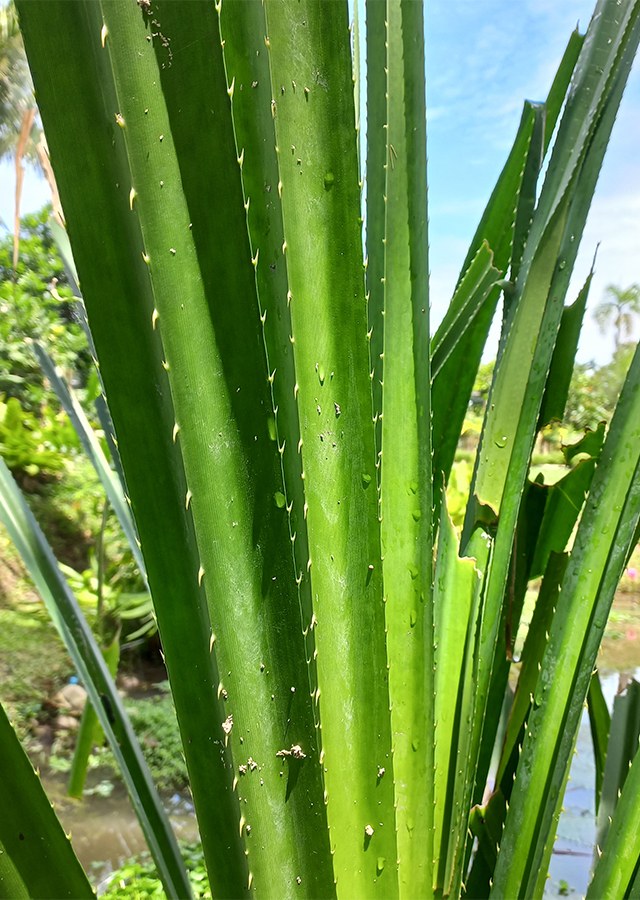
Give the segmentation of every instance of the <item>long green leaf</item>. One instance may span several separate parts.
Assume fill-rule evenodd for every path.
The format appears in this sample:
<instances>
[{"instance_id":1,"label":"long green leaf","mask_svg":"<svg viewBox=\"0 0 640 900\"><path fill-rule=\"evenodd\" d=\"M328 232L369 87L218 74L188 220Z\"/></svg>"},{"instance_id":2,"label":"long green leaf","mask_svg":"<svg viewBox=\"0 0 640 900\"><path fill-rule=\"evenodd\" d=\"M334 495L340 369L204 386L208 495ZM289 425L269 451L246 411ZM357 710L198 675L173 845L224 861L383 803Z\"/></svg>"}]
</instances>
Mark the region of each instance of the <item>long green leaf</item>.
<instances>
[{"instance_id":1,"label":"long green leaf","mask_svg":"<svg viewBox=\"0 0 640 900\"><path fill-rule=\"evenodd\" d=\"M495 286L473 320L473 326L465 331L433 382L432 389L433 429L434 521L438 521L443 484L449 477L465 416L468 412L470 398L486 342L501 293L500 289Z\"/></svg>"},{"instance_id":2,"label":"long green leaf","mask_svg":"<svg viewBox=\"0 0 640 900\"><path fill-rule=\"evenodd\" d=\"M459 342L485 303L493 287L500 277L500 272L493 265L493 255L486 240L481 246L461 280L448 309L447 315L439 327L432 343L432 376L436 377Z\"/></svg>"},{"instance_id":3,"label":"long green leaf","mask_svg":"<svg viewBox=\"0 0 640 900\"><path fill-rule=\"evenodd\" d=\"M269 380L274 414L269 433L282 451L280 455L284 480L282 502L288 514L292 557L298 585L301 620L308 664L309 695L313 698L317 689L316 648L310 573L307 565L309 557L302 456L299 451L300 428L296 397L297 392L287 267L283 253L284 234L275 124L271 102L278 92L272 88L269 56L264 51L267 36L265 10L259 4L247 4L240 7L222 6L221 22L228 84L235 84L233 96L233 118L237 146L242 160L242 176L252 254L255 261L255 276L269 373L276 373ZM309 838L319 852L324 844L323 864L314 876L327 896L334 893L332 868L326 865L329 852L328 830L319 833L311 820L312 833ZM320 731L316 736L318 749L322 746ZM318 720L318 705L314 704L316 724ZM305 819L300 817L300 827L305 827Z\"/></svg>"},{"instance_id":4,"label":"long green leaf","mask_svg":"<svg viewBox=\"0 0 640 900\"><path fill-rule=\"evenodd\" d=\"M596 815L600 821L599 811L602 800L603 781L606 769L606 762L608 754L611 725L611 717L603 694L599 675L597 671L592 674L587 701L595 764L595 803ZM636 744L638 735L636 728ZM628 759L627 768L630 762ZM596 842L601 845L601 841Z\"/></svg>"},{"instance_id":5,"label":"long green leaf","mask_svg":"<svg viewBox=\"0 0 640 900\"><path fill-rule=\"evenodd\" d=\"M67 789L67 795L81 799L83 795L91 752L94 742L101 746L104 742L104 733L99 723L96 712L91 703L87 700L82 715L78 732ZM103 649L102 653L112 678L115 680L120 656L119 638L116 636L109 646Z\"/></svg>"},{"instance_id":6,"label":"long green leaf","mask_svg":"<svg viewBox=\"0 0 640 900\"><path fill-rule=\"evenodd\" d=\"M552 815L552 823L546 835L546 840L533 891L533 900L543 900L543 896L548 880L549 868L554 848L559 820L563 810L563 802L568 783L570 779L570 766L567 766L564 773L564 778L560 783L555 808ZM572 759L575 752L577 738L576 734L571 745L570 755Z\"/></svg>"},{"instance_id":7,"label":"long green leaf","mask_svg":"<svg viewBox=\"0 0 640 900\"><path fill-rule=\"evenodd\" d=\"M80 675L121 770L145 837L156 861L168 894L174 897L190 897L191 890L176 841L116 688L93 636L76 601L58 567L51 550L4 462L0 459L0 518L22 557Z\"/></svg>"},{"instance_id":8,"label":"long green leaf","mask_svg":"<svg viewBox=\"0 0 640 900\"><path fill-rule=\"evenodd\" d=\"M26 886L14 864L0 842L0 896L1 900L29 900L29 895Z\"/></svg>"},{"instance_id":9,"label":"long green leaf","mask_svg":"<svg viewBox=\"0 0 640 900\"><path fill-rule=\"evenodd\" d=\"M564 310L553 355L538 421L538 429L547 425L554 419L559 421L563 420L580 335L593 274L593 267L575 302Z\"/></svg>"},{"instance_id":10,"label":"long green leaf","mask_svg":"<svg viewBox=\"0 0 640 900\"><path fill-rule=\"evenodd\" d=\"M393 742L400 897L430 897L434 875L431 869L434 807L432 730L434 721L432 572L433 544L431 472L430 370L426 185L425 179L426 129L423 83L424 53L422 6L411 2L387 4L388 87L384 293L384 353L382 375L381 532Z\"/></svg>"},{"instance_id":11,"label":"long green leaf","mask_svg":"<svg viewBox=\"0 0 640 900\"><path fill-rule=\"evenodd\" d=\"M395 821L377 493L360 222L360 200L347 7L344 2L282 4L269 0L265 4L272 83L277 88L272 102L277 142L295 364L309 545L309 567L314 604L320 712L327 809L338 896L397 896Z\"/></svg>"},{"instance_id":12,"label":"long green leaf","mask_svg":"<svg viewBox=\"0 0 640 900\"><path fill-rule=\"evenodd\" d=\"M0 766L2 773L2 805L0 809L0 855L9 857L28 892L27 896L44 900L53 897L87 899L95 896L85 873L33 767L11 725L4 709L0 703ZM14 898L22 897L18 883ZM6 879L7 870L3 866Z\"/></svg>"},{"instance_id":13,"label":"long green leaf","mask_svg":"<svg viewBox=\"0 0 640 900\"><path fill-rule=\"evenodd\" d=\"M387 162L389 150L387 143L388 106L387 97L387 3L379 0L366 0L367 92L367 152L366 175L367 190L366 215L366 289L372 377L373 411L376 427L376 440L377 452L381 450L382 408L382 355L384 351L384 308L385 288L384 284L385 262L384 244L386 223L386 208L385 199Z\"/></svg>"},{"instance_id":14,"label":"long green leaf","mask_svg":"<svg viewBox=\"0 0 640 900\"><path fill-rule=\"evenodd\" d=\"M52 214L49 218L49 223L56 246L64 264L66 273L73 290L76 301L76 312L86 336L102 391L95 401L96 411L103 430L111 458L119 478L123 492L127 494L125 480L119 453L115 441L114 428L110 413L104 394L104 386L96 356L95 346L87 318L86 308L80 291L77 272L67 232Z\"/></svg>"},{"instance_id":15,"label":"long green leaf","mask_svg":"<svg viewBox=\"0 0 640 900\"><path fill-rule=\"evenodd\" d=\"M540 331L549 290L565 226L567 207L565 202L545 233L530 270L530 275L512 321L508 339L495 374L483 427L473 488L479 503L488 506L499 515L520 418L515 412L522 409L529 382L528 376Z\"/></svg>"},{"instance_id":16,"label":"long green leaf","mask_svg":"<svg viewBox=\"0 0 640 900\"><path fill-rule=\"evenodd\" d=\"M311 695L315 693L317 681L311 588L307 565L309 554L301 454L296 452L300 436L300 425L295 397L297 392L287 271L283 255L284 234L274 118L271 107L273 93L268 55L262 50L267 36L264 8L255 4L242 7L224 7L220 16L228 83L241 86L233 98L233 116L236 141L243 158L242 177L253 258L256 260L255 275L269 373L277 372L278 377L269 379L274 413L270 435L284 451L280 455L284 481L284 501L288 515L294 567L297 577L303 631L309 668L309 686ZM251 84L251 91L243 91L244 84Z\"/></svg>"},{"instance_id":17,"label":"long green leaf","mask_svg":"<svg viewBox=\"0 0 640 900\"><path fill-rule=\"evenodd\" d=\"M435 645L435 716L436 728L435 769L435 856L434 889L446 896L459 891L463 865L470 795L475 773L475 759L471 751L476 691L475 685L478 635L482 614L482 592L490 545L486 535L479 530L471 547L474 558L458 558L458 540L444 504L439 532L434 591Z\"/></svg>"},{"instance_id":18,"label":"long green leaf","mask_svg":"<svg viewBox=\"0 0 640 900\"><path fill-rule=\"evenodd\" d=\"M567 554L554 554L550 556L546 570L522 652L522 665L496 777L496 783L501 785L513 752L522 738L522 731L530 710L532 697L536 687L540 665L546 646L557 603L561 582L568 560Z\"/></svg>"},{"instance_id":19,"label":"long green leaf","mask_svg":"<svg viewBox=\"0 0 640 900\"><path fill-rule=\"evenodd\" d=\"M529 147L523 170L513 229L513 238L509 268L510 288L504 295L503 322L506 322L513 296L513 287L517 281L536 205L539 173L542 167L546 148L545 143L546 131L547 105L531 104L533 115L533 123ZM555 77L554 86L558 84L558 76ZM525 111L528 105L525 101ZM564 63L561 63L561 71Z\"/></svg>"},{"instance_id":20,"label":"long green leaf","mask_svg":"<svg viewBox=\"0 0 640 900\"><path fill-rule=\"evenodd\" d=\"M476 462L471 502L468 507L462 538L462 551L466 554L466 543L476 520L476 508L482 509L494 528L498 510L500 515L491 570L488 577L486 603L480 639L480 662L478 672L478 704L474 730L474 747L480 749L482 731L485 748L492 747L494 737L487 726L498 727L498 715L486 719L486 710L491 696L495 713L504 695L508 665L494 666L493 661L503 615L503 603L511 595L506 586L511 583L512 549L525 473L523 466L513 466L510 460L515 448L519 448L522 442L516 443L518 418L515 412L525 393L527 381L516 364L515 342L523 356L519 361L522 370L535 338L530 331L512 330L513 339L507 342L494 378ZM540 255L536 260L530 294L534 302L544 302L549 279L548 266L552 267L556 257L563 220L561 212L541 246ZM499 509L507 477L514 481L520 476L517 493L504 492L509 513ZM496 407L496 391L502 398ZM536 316L536 309L530 313L533 320ZM510 417L504 416L508 408L511 412ZM510 369L511 378L505 377Z\"/></svg>"}]
</instances>

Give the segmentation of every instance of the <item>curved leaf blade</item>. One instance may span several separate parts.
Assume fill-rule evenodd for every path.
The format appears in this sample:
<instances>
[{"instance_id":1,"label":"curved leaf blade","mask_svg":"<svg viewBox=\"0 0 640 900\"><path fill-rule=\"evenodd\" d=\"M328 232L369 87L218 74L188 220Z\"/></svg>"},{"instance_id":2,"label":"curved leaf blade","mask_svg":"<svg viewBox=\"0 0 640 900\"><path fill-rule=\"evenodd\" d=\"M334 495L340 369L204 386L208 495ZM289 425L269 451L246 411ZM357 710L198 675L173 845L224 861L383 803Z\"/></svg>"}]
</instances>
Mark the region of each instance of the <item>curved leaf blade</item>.
<instances>
[{"instance_id":1,"label":"curved leaf blade","mask_svg":"<svg viewBox=\"0 0 640 900\"><path fill-rule=\"evenodd\" d=\"M28 893L21 893L19 884L12 884L10 896L18 898L24 896L46 900L50 897L87 899L96 897L87 877L31 763L11 725L4 709L0 703L0 768L3 774L2 793L2 808L0 816L0 855L10 859ZM0 886L0 892L4 897L3 889L9 886L9 874L5 868L0 878L6 882Z\"/></svg>"}]
</instances>

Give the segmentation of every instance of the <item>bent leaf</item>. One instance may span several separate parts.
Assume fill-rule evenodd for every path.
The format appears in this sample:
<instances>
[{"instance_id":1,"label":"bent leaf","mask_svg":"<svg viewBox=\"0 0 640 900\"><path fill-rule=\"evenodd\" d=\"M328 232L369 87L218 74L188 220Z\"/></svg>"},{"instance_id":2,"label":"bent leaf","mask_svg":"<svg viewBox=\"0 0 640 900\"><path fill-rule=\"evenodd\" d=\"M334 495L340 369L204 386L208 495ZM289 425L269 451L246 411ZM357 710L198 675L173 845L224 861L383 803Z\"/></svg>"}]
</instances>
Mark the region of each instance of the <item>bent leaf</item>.
<instances>
[{"instance_id":1,"label":"bent leaf","mask_svg":"<svg viewBox=\"0 0 640 900\"><path fill-rule=\"evenodd\" d=\"M0 856L9 858L28 892L26 896L39 900L47 900L52 897L88 900L96 896L66 834L51 805L42 784L11 725L4 709L0 703L0 769L2 773L2 805L0 811ZM5 884L0 883L0 893L7 887L9 874L3 865L2 877ZM24 895L19 892L13 893L14 883L11 896L18 898Z\"/></svg>"}]
</instances>

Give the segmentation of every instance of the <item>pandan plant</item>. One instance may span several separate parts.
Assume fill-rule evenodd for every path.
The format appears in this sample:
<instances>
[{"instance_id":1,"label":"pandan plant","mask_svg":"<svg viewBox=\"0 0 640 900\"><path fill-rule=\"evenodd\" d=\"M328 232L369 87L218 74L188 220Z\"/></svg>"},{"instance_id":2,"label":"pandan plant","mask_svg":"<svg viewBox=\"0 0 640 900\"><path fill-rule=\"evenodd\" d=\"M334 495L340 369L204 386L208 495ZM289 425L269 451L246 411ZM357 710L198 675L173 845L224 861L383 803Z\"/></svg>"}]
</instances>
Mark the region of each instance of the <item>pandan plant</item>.
<instances>
[{"instance_id":1,"label":"pandan plant","mask_svg":"<svg viewBox=\"0 0 640 900\"><path fill-rule=\"evenodd\" d=\"M366 5L367 119L364 253L359 118L358 24L350 31L346 1L16 0L23 33L153 598L214 897L314 898L541 897L579 722L588 695L597 738L602 703L594 668L612 596L639 531L640 356L636 354L609 430L600 427L564 453L581 459L557 485L527 478L537 431L563 414L590 278L570 306L564 303L597 177L640 34L640 0L599 0L586 37L573 33L545 103L526 103L515 142L473 240L446 316L433 336L429 324L423 6L410 0L368 0ZM184 870L107 672L6 476L3 509L51 598L102 724L118 754L169 897L190 896ZM60 839L50 821L22 827L24 790L39 791L22 773L0 818L5 864L29 895L88 896L87 879L49 843ZM491 321L503 309L500 346L461 534L451 525L445 490ZM634 762L600 857L590 897L621 897L638 893L638 767ZM526 587L530 579L543 578L524 648L513 658ZM515 697L506 690L514 662L521 663ZM31 886L47 850L45 887ZM2 741L19 757L5 722Z\"/></svg>"}]
</instances>

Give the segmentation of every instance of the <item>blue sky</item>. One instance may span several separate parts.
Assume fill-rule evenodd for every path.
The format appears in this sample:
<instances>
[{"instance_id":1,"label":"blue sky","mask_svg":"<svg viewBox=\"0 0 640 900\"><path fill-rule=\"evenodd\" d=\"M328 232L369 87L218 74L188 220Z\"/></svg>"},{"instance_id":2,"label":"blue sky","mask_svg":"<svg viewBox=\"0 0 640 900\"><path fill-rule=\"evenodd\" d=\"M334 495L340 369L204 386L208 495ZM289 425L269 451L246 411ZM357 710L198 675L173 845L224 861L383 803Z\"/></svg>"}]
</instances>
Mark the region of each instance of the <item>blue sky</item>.
<instances>
[{"instance_id":1,"label":"blue sky","mask_svg":"<svg viewBox=\"0 0 640 900\"><path fill-rule=\"evenodd\" d=\"M580 23L580 31L585 32L596 0L426 0L426 35L429 180L430 250L432 320L435 326L444 313L467 248L516 133L524 99L544 100L572 30ZM571 302L588 273L596 244L601 243L590 298L591 308L601 299L609 282L624 288L640 281L640 69L636 62L628 84L597 189L568 298ZM613 347L612 335L602 337L588 311L579 352L581 362L594 358L601 364L608 361ZM9 225L13 222L14 173L12 164L0 166L0 218ZM45 181L29 173L24 187L22 211L38 209L49 197Z\"/></svg>"},{"instance_id":2,"label":"blue sky","mask_svg":"<svg viewBox=\"0 0 640 900\"><path fill-rule=\"evenodd\" d=\"M580 23L580 32L584 34L595 4L590 0L426 0L426 44L431 288L432 320L435 324L444 314L466 251L515 135L524 99L544 100L572 30ZM601 242L588 305L596 306L610 282L623 288L640 281L640 78L637 60L625 93L595 195L567 301L572 302L589 271L596 245ZM613 349L613 338L601 336L588 310L582 335L578 359L607 362Z\"/></svg>"}]
</instances>

